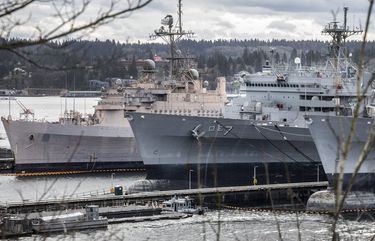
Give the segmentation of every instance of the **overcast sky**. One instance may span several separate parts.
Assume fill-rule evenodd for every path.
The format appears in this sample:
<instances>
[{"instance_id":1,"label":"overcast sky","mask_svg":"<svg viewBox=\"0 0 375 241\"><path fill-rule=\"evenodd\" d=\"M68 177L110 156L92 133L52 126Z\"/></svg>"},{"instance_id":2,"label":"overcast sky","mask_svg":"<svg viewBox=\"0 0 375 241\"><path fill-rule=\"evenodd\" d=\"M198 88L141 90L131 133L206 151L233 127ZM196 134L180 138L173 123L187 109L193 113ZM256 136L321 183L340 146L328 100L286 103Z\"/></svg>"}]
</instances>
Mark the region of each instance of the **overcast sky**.
<instances>
[{"instance_id":1,"label":"overcast sky","mask_svg":"<svg viewBox=\"0 0 375 241\"><path fill-rule=\"evenodd\" d=\"M274 1L268 0L184 0L183 5L183 26L185 30L193 30L196 34L196 39L248 39L252 38L267 39L294 39L298 40L305 39L328 39L321 36L321 31L324 25L332 20L331 10L338 11L337 21L343 21L343 6L349 6L348 25L364 26L368 4L368 0L278 0ZM134 42L139 40L143 42L148 41L148 35L160 26L160 19L169 13L177 18L177 0L154 0L151 4L135 12L127 18L118 19L111 23L101 27L87 37L92 39L97 38L102 40L113 39L123 42L127 40ZM38 21L39 25L45 27L53 27L57 18L50 15L47 19L45 14L49 12L47 3L41 2L27 10L31 12L31 21ZM30 27L17 28L17 35L26 36L30 31ZM106 5L110 0L96 0L96 8ZM375 40L375 26L371 25L370 30L370 39ZM88 11L87 15L98 13L94 9Z\"/></svg>"}]
</instances>

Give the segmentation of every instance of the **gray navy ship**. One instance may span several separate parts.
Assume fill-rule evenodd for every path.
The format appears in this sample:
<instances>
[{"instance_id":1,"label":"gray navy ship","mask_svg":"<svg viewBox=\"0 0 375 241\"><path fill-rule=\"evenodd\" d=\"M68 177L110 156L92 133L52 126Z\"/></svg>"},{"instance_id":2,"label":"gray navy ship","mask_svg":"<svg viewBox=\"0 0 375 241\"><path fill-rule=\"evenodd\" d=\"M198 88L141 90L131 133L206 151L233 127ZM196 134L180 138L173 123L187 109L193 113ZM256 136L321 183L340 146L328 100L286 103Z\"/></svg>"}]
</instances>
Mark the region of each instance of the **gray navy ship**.
<instances>
[{"instance_id":1,"label":"gray navy ship","mask_svg":"<svg viewBox=\"0 0 375 241\"><path fill-rule=\"evenodd\" d=\"M336 117L335 116L308 116L311 120L309 126L313 139L315 143L330 185L332 187L336 188L337 181L340 171L340 160L343 161L343 144L348 138L353 120L353 117L344 117L340 116ZM355 122L353 133L354 133L345 162L344 167L343 184L342 188L346 190L350 180L363 154L363 163L359 167L357 175L352 186L352 191L370 191L375 192L375 150L373 149L374 143L374 135L375 131L373 122L374 118L369 118L359 117Z\"/></svg>"},{"instance_id":2,"label":"gray navy ship","mask_svg":"<svg viewBox=\"0 0 375 241\"><path fill-rule=\"evenodd\" d=\"M338 210L338 203L342 200L342 211L350 211L352 214L354 210L362 215L375 208L375 164L374 135L375 131L374 126L374 105L368 105L367 117L329 116L324 115L318 116L307 116L312 137L316 146L329 182L329 189L314 193L310 196L306 206L308 210L328 211L334 213ZM352 135L351 141L347 149L345 147L350 135Z\"/></svg>"},{"instance_id":3,"label":"gray navy ship","mask_svg":"<svg viewBox=\"0 0 375 241\"><path fill-rule=\"evenodd\" d=\"M232 100L225 108L224 118L212 117L209 113L201 112L197 117L134 113L129 119L137 141L138 147L146 168L149 179L169 179L183 181L194 180L195 185L210 186L256 184L325 180L318 152L311 136L305 120L305 114L333 116L342 115L350 116L356 103L358 68L352 63L350 56L344 55L343 47L347 38L363 31L351 30L346 26L346 8L345 13L344 26L335 21L325 26L322 33L333 37L329 49L330 54L325 66L311 67L302 67L300 59L296 58L292 66L272 66L272 60L267 62L260 73L241 75L243 83L241 90L243 96ZM370 76L366 71L361 78L360 89L368 82Z\"/></svg>"},{"instance_id":4,"label":"gray navy ship","mask_svg":"<svg viewBox=\"0 0 375 241\"><path fill-rule=\"evenodd\" d=\"M26 108L26 117L18 120L1 117L15 158L14 172L74 171L83 171L102 170L117 171L143 168L143 163L138 152L134 135L125 114L137 111L148 113L177 114L191 116L195 116L202 112L218 117L222 116L227 98L225 90L225 78L217 77L217 90L207 90L208 82L200 79L198 71L188 67L192 57L182 55L177 45L178 41L184 36L193 34L192 32L183 30L181 20L181 1L179 1L179 17L176 25L172 16L168 15L161 20L162 26L153 33L152 38L162 38L169 44L171 53L169 60L170 66L169 76L161 79L155 77L155 63L151 60L144 60L144 66L143 77L132 86L124 88L120 86L109 90L102 97L95 109L94 115L86 117L74 111L68 112L57 122L44 122L35 120L29 116Z\"/></svg>"}]
</instances>

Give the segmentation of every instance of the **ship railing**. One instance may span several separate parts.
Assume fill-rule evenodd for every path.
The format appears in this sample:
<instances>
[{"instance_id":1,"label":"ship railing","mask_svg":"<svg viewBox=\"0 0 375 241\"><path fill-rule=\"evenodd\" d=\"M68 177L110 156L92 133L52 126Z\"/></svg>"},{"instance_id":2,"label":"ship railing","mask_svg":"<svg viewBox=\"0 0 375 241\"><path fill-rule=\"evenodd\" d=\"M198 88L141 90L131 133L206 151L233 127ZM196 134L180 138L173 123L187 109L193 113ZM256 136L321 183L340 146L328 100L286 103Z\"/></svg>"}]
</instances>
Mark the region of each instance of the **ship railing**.
<instances>
[{"instance_id":1,"label":"ship railing","mask_svg":"<svg viewBox=\"0 0 375 241\"><path fill-rule=\"evenodd\" d=\"M113 192L111 192L110 188L105 188L96 190L90 191L88 191L80 193L77 193L70 195L67 196L68 199L75 198L91 197L105 195L113 194ZM66 199L66 196L65 197Z\"/></svg>"}]
</instances>

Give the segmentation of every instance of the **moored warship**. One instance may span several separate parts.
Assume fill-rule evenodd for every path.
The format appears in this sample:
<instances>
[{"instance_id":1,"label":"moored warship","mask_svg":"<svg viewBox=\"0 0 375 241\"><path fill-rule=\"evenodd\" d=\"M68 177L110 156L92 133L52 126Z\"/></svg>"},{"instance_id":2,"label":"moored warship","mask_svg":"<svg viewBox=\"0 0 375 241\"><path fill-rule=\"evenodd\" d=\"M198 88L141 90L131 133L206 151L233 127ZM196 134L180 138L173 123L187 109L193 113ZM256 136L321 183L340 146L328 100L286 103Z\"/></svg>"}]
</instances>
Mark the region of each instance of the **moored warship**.
<instances>
[{"instance_id":1,"label":"moored warship","mask_svg":"<svg viewBox=\"0 0 375 241\"><path fill-rule=\"evenodd\" d=\"M200 79L198 71L188 67L188 61L191 57L183 55L176 45L183 36L194 34L192 32L183 30L181 20L181 1L179 1L179 13L178 24L174 23L172 15L168 15L161 20L162 26L151 37L164 39L170 45L170 69L168 78L156 79L154 75L155 71L155 63L151 60L146 60L142 78L133 85L125 88L120 87L111 89L104 95L95 108L95 114L87 118L75 112L66 112L64 117L58 122L42 122L28 118L17 120L9 118L2 118L3 123L13 152L15 156L14 172L75 171L108 170L113 171L127 169L138 169L144 167L138 152L133 133L125 114L137 111L152 113L186 115L194 116L203 113L208 116L223 116L224 105L227 101L225 89L225 78L217 78L217 90L208 90L206 81Z\"/></svg>"},{"instance_id":2,"label":"moored warship","mask_svg":"<svg viewBox=\"0 0 375 241\"><path fill-rule=\"evenodd\" d=\"M331 187L336 188L337 181L340 171L340 162L343 158L343 145L347 140L351 131L351 126L353 121L353 117L334 116L324 116L307 116L310 120L309 128L313 139L317 148L324 169ZM344 172L342 189L346 189L358 163L361 158L361 154L365 154L363 162L359 169L351 189L354 191L370 191L375 192L375 150L373 149L374 141L374 133L373 118L360 117L354 121L353 137L344 164L343 172ZM369 146L368 152L365 149L366 142Z\"/></svg>"},{"instance_id":3,"label":"moored warship","mask_svg":"<svg viewBox=\"0 0 375 241\"><path fill-rule=\"evenodd\" d=\"M366 212L375 208L375 190L374 186L375 180L375 162L374 137L374 106L370 105L368 113L373 113L368 117L360 117L356 118L347 116L306 116L309 120L309 128L320 157L329 182L329 189L317 192L310 196L307 205L307 209L311 210L328 211L333 213L337 211L338 203L346 192L342 207L342 211L348 211ZM346 150L345 144L351 134L352 136L350 143Z\"/></svg>"},{"instance_id":4,"label":"moored warship","mask_svg":"<svg viewBox=\"0 0 375 241\"><path fill-rule=\"evenodd\" d=\"M269 60L263 67L262 72L244 76L242 90L246 95L235 99L225 108L224 118L179 116L167 116L136 113L132 114L130 123L136 138L140 153L147 170L148 178L153 179L194 180L196 185L209 186L277 183L286 182L318 181L325 179L318 153L306 124L304 115L351 115L357 98L357 81L358 69L344 53L343 48L346 39L352 35L361 33L361 30L350 30L346 25L346 9L345 12L344 26L335 21L330 23L321 32L333 38L329 48L330 55L325 66L310 68L302 68L300 59L296 57L294 66L274 67ZM364 73L359 89L369 81L369 73Z\"/></svg>"}]
</instances>

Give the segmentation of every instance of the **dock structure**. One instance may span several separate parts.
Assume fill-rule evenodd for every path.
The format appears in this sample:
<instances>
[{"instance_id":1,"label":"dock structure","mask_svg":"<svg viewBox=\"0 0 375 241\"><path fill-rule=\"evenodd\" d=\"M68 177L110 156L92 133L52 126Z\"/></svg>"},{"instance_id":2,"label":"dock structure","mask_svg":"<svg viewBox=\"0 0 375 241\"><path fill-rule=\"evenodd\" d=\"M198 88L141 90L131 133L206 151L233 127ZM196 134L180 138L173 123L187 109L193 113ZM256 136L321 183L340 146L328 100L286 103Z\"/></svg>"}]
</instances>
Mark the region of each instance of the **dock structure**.
<instances>
[{"instance_id":1,"label":"dock structure","mask_svg":"<svg viewBox=\"0 0 375 241\"><path fill-rule=\"evenodd\" d=\"M33 201L14 202L6 203L0 203L0 213L6 213L10 214L15 213L25 213L47 211L52 211L68 209L76 209L83 208L87 205L97 205L100 207L117 206L121 206L131 202L144 202L165 199L175 196L208 197L220 195L240 194L263 193L270 191L285 190L291 189L292 190L320 190L328 187L328 182L305 182L301 183L272 184L264 185L242 186L192 189L177 190L159 191L145 192L132 194L118 195L109 195L89 197L79 198L67 198Z\"/></svg>"}]
</instances>

